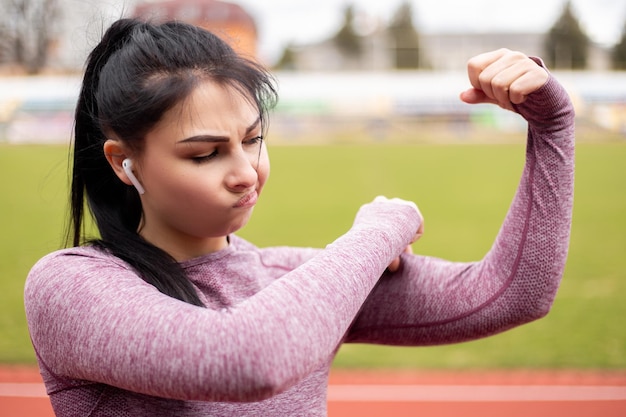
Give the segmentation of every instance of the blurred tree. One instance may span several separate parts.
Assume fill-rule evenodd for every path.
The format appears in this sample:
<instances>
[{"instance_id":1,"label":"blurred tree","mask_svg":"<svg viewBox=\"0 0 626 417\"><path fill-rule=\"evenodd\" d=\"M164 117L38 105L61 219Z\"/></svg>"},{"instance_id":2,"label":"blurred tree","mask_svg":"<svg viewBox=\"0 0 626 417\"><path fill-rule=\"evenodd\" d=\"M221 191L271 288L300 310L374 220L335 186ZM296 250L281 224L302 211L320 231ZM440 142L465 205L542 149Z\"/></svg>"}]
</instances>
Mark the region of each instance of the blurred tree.
<instances>
[{"instance_id":1,"label":"blurred tree","mask_svg":"<svg viewBox=\"0 0 626 417\"><path fill-rule=\"evenodd\" d=\"M0 16L0 57L4 63L16 64L22 67L30 74L38 73L44 68L47 62L53 37L53 25L60 11L58 0L0 0L1 9Z\"/></svg>"},{"instance_id":2,"label":"blurred tree","mask_svg":"<svg viewBox=\"0 0 626 417\"><path fill-rule=\"evenodd\" d=\"M545 59L548 66L554 69L585 69L587 65L589 39L581 27L577 19L572 10L571 1L567 1L561 15L547 34L545 44Z\"/></svg>"},{"instance_id":3,"label":"blurred tree","mask_svg":"<svg viewBox=\"0 0 626 417\"><path fill-rule=\"evenodd\" d=\"M277 62L274 66L275 69L284 70L295 70L295 54L293 46L289 43L284 49L281 56Z\"/></svg>"},{"instance_id":4,"label":"blurred tree","mask_svg":"<svg viewBox=\"0 0 626 417\"><path fill-rule=\"evenodd\" d=\"M332 39L335 44L340 51L345 54L354 57L359 57L362 53L362 47L361 38L357 33L355 29L355 14L353 5L348 5L344 11L344 23L340 30L336 33Z\"/></svg>"},{"instance_id":5,"label":"blurred tree","mask_svg":"<svg viewBox=\"0 0 626 417\"><path fill-rule=\"evenodd\" d=\"M622 31L621 40L615 45L612 51L612 67L617 70L626 70L626 22Z\"/></svg>"},{"instance_id":6,"label":"blurred tree","mask_svg":"<svg viewBox=\"0 0 626 417\"><path fill-rule=\"evenodd\" d=\"M411 2L405 1L395 13L388 30L392 41L392 46L394 55L395 67L399 69L414 69L423 67L421 59L419 35L413 23L413 17Z\"/></svg>"}]
</instances>

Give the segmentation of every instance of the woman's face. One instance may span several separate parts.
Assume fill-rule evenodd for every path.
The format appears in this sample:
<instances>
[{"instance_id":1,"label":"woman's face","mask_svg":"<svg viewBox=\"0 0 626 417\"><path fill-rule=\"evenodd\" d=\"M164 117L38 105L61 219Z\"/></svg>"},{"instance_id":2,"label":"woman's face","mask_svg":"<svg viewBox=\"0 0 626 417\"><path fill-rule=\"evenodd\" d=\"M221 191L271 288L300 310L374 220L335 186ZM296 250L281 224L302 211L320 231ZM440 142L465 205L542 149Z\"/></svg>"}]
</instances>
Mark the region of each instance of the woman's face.
<instances>
[{"instance_id":1,"label":"woman's face","mask_svg":"<svg viewBox=\"0 0 626 417\"><path fill-rule=\"evenodd\" d=\"M166 251L180 261L224 248L227 244L226 236L238 230L247 223L269 174L269 158L263 141L259 109L236 89L209 81L199 85L186 101L169 110L145 138L145 147L135 166L136 173L146 192L141 197L144 215L140 232L145 239Z\"/></svg>"}]
</instances>

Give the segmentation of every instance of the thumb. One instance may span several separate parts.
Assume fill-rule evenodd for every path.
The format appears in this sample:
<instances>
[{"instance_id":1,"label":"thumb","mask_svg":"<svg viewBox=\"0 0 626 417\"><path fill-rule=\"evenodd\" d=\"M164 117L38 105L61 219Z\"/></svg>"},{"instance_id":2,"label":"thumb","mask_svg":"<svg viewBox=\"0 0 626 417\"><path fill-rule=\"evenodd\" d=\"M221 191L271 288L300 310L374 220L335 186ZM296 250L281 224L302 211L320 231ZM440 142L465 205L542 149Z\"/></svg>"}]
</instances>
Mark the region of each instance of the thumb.
<instances>
[{"instance_id":1,"label":"thumb","mask_svg":"<svg viewBox=\"0 0 626 417\"><path fill-rule=\"evenodd\" d=\"M460 94L460 99L464 102L469 104L490 103L495 103L495 101L491 99L481 90L474 88L470 88Z\"/></svg>"}]
</instances>

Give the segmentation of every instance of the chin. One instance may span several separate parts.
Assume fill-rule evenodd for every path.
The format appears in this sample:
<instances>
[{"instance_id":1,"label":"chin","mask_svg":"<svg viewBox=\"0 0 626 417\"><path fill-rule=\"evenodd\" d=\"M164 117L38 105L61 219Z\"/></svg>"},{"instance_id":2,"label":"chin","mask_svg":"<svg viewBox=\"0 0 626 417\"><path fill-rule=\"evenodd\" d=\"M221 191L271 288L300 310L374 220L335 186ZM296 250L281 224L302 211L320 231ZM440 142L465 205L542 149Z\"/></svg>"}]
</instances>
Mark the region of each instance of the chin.
<instances>
[{"instance_id":1,"label":"chin","mask_svg":"<svg viewBox=\"0 0 626 417\"><path fill-rule=\"evenodd\" d=\"M248 222L251 216L247 216L244 220L237 224L232 224L230 228L225 232L226 236L234 233L240 230L247 225Z\"/></svg>"}]
</instances>

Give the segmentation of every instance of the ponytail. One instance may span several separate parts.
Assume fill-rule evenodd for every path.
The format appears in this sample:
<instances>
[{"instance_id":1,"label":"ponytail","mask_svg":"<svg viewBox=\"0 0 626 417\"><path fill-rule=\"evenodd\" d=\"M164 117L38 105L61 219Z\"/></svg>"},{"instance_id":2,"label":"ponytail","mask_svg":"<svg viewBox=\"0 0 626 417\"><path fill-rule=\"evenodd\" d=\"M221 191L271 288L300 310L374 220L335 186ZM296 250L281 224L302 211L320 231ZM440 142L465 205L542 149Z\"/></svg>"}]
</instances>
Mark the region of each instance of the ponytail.
<instances>
[{"instance_id":1,"label":"ponytail","mask_svg":"<svg viewBox=\"0 0 626 417\"><path fill-rule=\"evenodd\" d=\"M98 107L95 97L99 82L100 73L110 56L122 46L131 29L131 25L125 25L120 21L108 30L99 44L89 55L75 112L74 141L72 175L70 198L71 216L67 239L74 246L81 244L83 240L84 196L87 183L92 184L99 178L113 188L120 188L115 179L113 171L106 166L108 163L102 154L105 136L101 129L98 120Z\"/></svg>"},{"instance_id":2,"label":"ponytail","mask_svg":"<svg viewBox=\"0 0 626 417\"><path fill-rule=\"evenodd\" d=\"M256 101L263 121L267 109L276 102L276 94L269 75L256 64L239 57L231 48L214 35L196 27L180 23L151 24L131 19L122 19L112 25L89 56L75 114L74 142L70 197L71 211L66 243L76 246L87 242L125 261L135 269L140 277L166 295L197 306L204 306L193 285L180 265L169 254L148 242L137 233L142 216L141 200L136 190L118 179L104 155L103 146L107 138L105 132L112 132L134 151L141 152L145 134L157 123L163 113L185 98L201 80L198 75L235 86L251 96ZM85 200L100 232L100 238L86 241L84 228L85 216Z\"/></svg>"}]
</instances>

